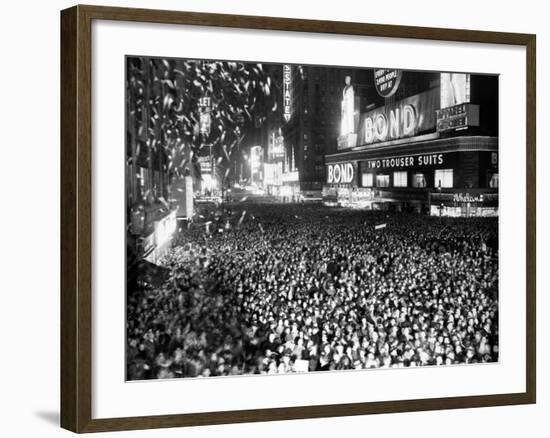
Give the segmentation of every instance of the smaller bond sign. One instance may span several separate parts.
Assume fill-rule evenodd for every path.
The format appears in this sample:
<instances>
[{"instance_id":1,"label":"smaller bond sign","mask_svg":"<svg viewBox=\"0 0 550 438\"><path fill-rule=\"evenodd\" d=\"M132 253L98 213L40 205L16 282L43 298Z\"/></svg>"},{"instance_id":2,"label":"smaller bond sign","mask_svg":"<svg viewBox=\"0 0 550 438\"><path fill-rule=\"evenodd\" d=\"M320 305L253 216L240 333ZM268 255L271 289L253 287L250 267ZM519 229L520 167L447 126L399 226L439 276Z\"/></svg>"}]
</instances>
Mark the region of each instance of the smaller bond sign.
<instances>
[{"instance_id":1,"label":"smaller bond sign","mask_svg":"<svg viewBox=\"0 0 550 438\"><path fill-rule=\"evenodd\" d=\"M402 75L402 71L394 69L378 69L374 71L374 80L376 89L379 95L386 98L391 96L395 93L398 88L401 81Z\"/></svg>"}]
</instances>

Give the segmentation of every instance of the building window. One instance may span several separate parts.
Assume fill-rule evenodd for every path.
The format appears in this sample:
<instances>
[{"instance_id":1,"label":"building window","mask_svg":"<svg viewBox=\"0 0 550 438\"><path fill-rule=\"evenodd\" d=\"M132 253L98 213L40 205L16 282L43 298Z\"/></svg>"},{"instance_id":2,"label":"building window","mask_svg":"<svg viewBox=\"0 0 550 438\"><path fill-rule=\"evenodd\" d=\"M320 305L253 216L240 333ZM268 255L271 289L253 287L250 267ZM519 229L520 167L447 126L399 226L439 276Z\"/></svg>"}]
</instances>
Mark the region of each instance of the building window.
<instances>
[{"instance_id":1,"label":"building window","mask_svg":"<svg viewBox=\"0 0 550 438\"><path fill-rule=\"evenodd\" d=\"M407 187L407 172L405 171L398 171L393 173L393 186L396 187Z\"/></svg>"},{"instance_id":2,"label":"building window","mask_svg":"<svg viewBox=\"0 0 550 438\"><path fill-rule=\"evenodd\" d=\"M425 188L427 185L425 175L422 173L417 173L413 175L413 179L412 183L413 187L418 188Z\"/></svg>"},{"instance_id":3,"label":"building window","mask_svg":"<svg viewBox=\"0 0 550 438\"><path fill-rule=\"evenodd\" d=\"M376 176L376 186L379 187L389 187L389 176L388 174L384 175L385 174L380 174Z\"/></svg>"},{"instance_id":4,"label":"building window","mask_svg":"<svg viewBox=\"0 0 550 438\"><path fill-rule=\"evenodd\" d=\"M362 176L362 187L373 187L374 183L373 173L363 173Z\"/></svg>"},{"instance_id":5,"label":"building window","mask_svg":"<svg viewBox=\"0 0 550 438\"><path fill-rule=\"evenodd\" d=\"M439 169L435 171L435 188L453 188L453 169Z\"/></svg>"},{"instance_id":6,"label":"building window","mask_svg":"<svg viewBox=\"0 0 550 438\"><path fill-rule=\"evenodd\" d=\"M490 173L489 176L489 182L488 184L490 188L498 188L499 186L499 174L497 173Z\"/></svg>"}]
</instances>

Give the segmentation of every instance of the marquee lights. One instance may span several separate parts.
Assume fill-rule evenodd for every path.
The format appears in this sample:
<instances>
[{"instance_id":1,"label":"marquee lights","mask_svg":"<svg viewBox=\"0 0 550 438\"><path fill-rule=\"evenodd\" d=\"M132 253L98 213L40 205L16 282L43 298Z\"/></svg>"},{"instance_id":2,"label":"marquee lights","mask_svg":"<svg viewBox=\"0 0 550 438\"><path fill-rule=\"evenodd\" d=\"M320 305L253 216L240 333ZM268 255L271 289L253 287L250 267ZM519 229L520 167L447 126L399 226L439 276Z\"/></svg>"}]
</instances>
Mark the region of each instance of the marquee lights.
<instances>
[{"instance_id":1,"label":"marquee lights","mask_svg":"<svg viewBox=\"0 0 550 438\"><path fill-rule=\"evenodd\" d=\"M292 103L291 94L292 72L291 65L285 64L283 66L283 115L286 122L290 120L292 114L291 107L291 101Z\"/></svg>"},{"instance_id":2,"label":"marquee lights","mask_svg":"<svg viewBox=\"0 0 550 438\"><path fill-rule=\"evenodd\" d=\"M364 142L367 144L414 135L417 124L417 114L413 105L408 104L400 108L398 107L390 110L387 115L381 112L365 118L364 127Z\"/></svg>"}]
</instances>

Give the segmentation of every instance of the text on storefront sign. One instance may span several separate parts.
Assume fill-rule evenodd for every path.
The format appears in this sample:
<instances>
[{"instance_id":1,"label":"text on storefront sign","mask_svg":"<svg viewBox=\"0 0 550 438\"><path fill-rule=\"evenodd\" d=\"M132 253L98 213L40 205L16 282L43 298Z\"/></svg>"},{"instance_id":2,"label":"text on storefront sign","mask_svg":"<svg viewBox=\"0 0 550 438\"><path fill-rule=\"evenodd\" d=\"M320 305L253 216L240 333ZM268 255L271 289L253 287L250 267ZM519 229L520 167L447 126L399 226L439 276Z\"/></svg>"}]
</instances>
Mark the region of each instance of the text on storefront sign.
<instances>
[{"instance_id":1,"label":"text on storefront sign","mask_svg":"<svg viewBox=\"0 0 550 438\"><path fill-rule=\"evenodd\" d=\"M382 142L389 141L416 136L420 133L425 133L434 129L436 125L435 111L439 104L439 92L435 88L406 98L391 104L386 105L369 111L361 115L358 145L368 145Z\"/></svg>"},{"instance_id":2,"label":"text on storefront sign","mask_svg":"<svg viewBox=\"0 0 550 438\"><path fill-rule=\"evenodd\" d=\"M327 183L331 184L335 184L350 183L353 181L355 172L354 167L352 163L348 162L349 163L343 163L331 164L327 165Z\"/></svg>"},{"instance_id":3,"label":"text on storefront sign","mask_svg":"<svg viewBox=\"0 0 550 438\"><path fill-rule=\"evenodd\" d=\"M426 155L410 156L387 158L367 161L367 169L393 168L399 168L415 166L432 166L444 164L444 154L424 154Z\"/></svg>"},{"instance_id":4,"label":"text on storefront sign","mask_svg":"<svg viewBox=\"0 0 550 438\"><path fill-rule=\"evenodd\" d=\"M442 132L465 129L469 126L479 126L479 106L468 103L462 103L453 106L437 110L436 112L437 126L437 131Z\"/></svg>"},{"instance_id":5,"label":"text on storefront sign","mask_svg":"<svg viewBox=\"0 0 550 438\"><path fill-rule=\"evenodd\" d=\"M365 135L364 140L367 145L376 141L384 141L388 139L396 139L402 137L413 135L416 127L417 115L414 105L405 105L401 108L397 108L390 110L388 114L379 113L371 117L365 117Z\"/></svg>"}]
</instances>

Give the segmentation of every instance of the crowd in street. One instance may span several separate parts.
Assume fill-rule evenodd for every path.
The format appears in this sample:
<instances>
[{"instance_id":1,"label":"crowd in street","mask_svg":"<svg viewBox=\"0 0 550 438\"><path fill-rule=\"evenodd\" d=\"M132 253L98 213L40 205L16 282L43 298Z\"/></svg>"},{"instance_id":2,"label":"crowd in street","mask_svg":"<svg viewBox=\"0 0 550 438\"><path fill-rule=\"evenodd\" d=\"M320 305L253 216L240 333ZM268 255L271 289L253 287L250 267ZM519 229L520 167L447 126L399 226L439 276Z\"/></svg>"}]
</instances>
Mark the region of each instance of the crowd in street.
<instances>
[{"instance_id":1,"label":"crowd in street","mask_svg":"<svg viewBox=\"0 0 550 438\"><path fill-rule=\"evenodd\" d=\"M127 293L127 376L128 380L246 374L271 374L301 371L318 371L479 363L498 361L498 218L440 218L414 214L338 209L314 205L253 205L249 203L219 217L209 225L197 224L181 232L160 263L170 272L160 285L143 284Z\"/></svg>"}]
</instances>

